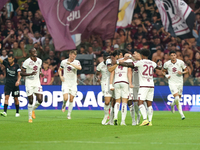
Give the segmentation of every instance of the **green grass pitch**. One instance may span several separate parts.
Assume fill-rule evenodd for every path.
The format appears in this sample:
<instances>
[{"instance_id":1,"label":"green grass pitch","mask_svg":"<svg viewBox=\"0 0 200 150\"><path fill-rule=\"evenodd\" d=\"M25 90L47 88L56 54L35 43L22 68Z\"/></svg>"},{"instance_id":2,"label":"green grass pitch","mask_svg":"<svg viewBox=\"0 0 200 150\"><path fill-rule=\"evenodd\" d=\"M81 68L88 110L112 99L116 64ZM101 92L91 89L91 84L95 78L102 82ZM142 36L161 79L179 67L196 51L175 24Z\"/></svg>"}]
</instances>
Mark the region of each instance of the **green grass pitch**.
<instances>
[{"instance_id":1,"label":"green grass pitch","mask_svg":"<svg viewBox=\"0 0 200 150\"><path fill-rule=\"evenodd\" d=\"M153 127L145 126L143 127L131 125L131 118L128 110L126 121L127 126L103 126L101 123L104 113L103 111L83 111L74 110L72 113L72 120L66 120L67 112L63 113L59 110L36 110L36 118L31 125L28 121L28 114L27 110L20 110L20 118L15 118L15 110L8 110L8 117L0 117L0 150L73 150L127 150L131 149L136 150L187 150L200 149L200 117L198 112L185 112L186 120L181 120L179 113L172 114L171 112L159 111L154 111L153 122ZM120 112L118 116L122 116Z\"/></svg>"}]
</instances>

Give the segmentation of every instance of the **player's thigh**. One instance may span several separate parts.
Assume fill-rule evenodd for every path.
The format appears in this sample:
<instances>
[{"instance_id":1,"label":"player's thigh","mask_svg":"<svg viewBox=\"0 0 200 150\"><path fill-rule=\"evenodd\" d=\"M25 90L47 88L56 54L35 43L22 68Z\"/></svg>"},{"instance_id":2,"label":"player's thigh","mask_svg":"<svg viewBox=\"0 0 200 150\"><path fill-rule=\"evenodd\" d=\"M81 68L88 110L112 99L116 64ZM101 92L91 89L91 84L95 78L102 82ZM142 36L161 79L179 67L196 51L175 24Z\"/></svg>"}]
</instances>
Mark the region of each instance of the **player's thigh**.
<instances>
[{"instance_id":1,"label":"player's thigh","mask_svg":"<svg viewBox=\"0 0 200 150\"><path fill-rule=\"evenodd\" d=\"M182 95L183 89L183 84L179 84L181 85L178 85L178 94L181 95Z\"/></svg>"},{"instance_id":2,"label":"player's thigh","mask_svg":"<svg viewBox=\"0 0 200 150\"><path fill-rule=\"evenodd\" d=\"M43 94L43 89L41 85L33 87L33 93L39 94Z\"/></svg>"},{"instance_id":3,"label":"player's thigh","mask_svg":"<svg viewBox=\"0 0 200 150\"><path fill-rule=\"evenodd\" d=\"M173 95L177 93L179 93L179 91L177 85L173 84L169 84L169 88L172 94Z\"/></svg>"},{"instance_id":4,"label":"player's thigh","mask_svg":"<svg viewBox=\"0 0 200 150\"><path fill-rule=\"evenodd\" d=\"M20 95L19 86L14 86L12 93L12 96L15 97L19 97Z\"/></svg>"},{"instance_id":5,"label":"player's thigh","mask_svg":"<svg viewBox=\"0 0 200 150\"><path fill-rule=\"evenodd\" d=\"M129 93L129 85L125 83L121 83L121 97L124 99L128 99Z\"/></svg>"},{"instance_id":6,"label":"player's thigh","mask_svg":"<svg viewBox=\"0 0 200 150\"><path fill-rule=\"evenodd\" d=\"M11 91L12 93L13 87L11 86L5 85L4 88L4 94L6 95L10 95Z\"/></svg>"},{"instance_id":7,"label":"player's thigh","mask_svg":"<svg viewBox=\"0 0 200 150\"><path fill-rule=\"evenodd\" d=\"M30 86L26 86L26 93L28 98L29 96L33 95L34 88L33 90L34 87Z\"/></svg>"},{"instance_id":8,"label":"player's thigh","mask_svg":"<svg viewBox=\"0 0 200 150\"><path fill-rule=\"evenodd\" d=\"M120 99L121 97L121 90L120 83L116 83L115 85L114 83L114 87L115 99Z\"/></svg>"},{"instance_id":9,"label":"player's thigh","mask_svg":"<svg viewBox=\"0 0 200 150\"><path fill-rule=\"evenodd\" d=\"M148 101L152 102L154 97L154 88L149 88L148 93L146 99Z\"/></svg>"},{"instance_id":10,"label":"player's thigh","mask_svg":"<svg viewBox=\"0 0 200 150\"><path fill-rule=\"evenodd\" d=\"M136 99L140 100L145 101L147 97L148 92L148 88L139 88L138 94L138 98Z\"/></svg>"}]
</instances>

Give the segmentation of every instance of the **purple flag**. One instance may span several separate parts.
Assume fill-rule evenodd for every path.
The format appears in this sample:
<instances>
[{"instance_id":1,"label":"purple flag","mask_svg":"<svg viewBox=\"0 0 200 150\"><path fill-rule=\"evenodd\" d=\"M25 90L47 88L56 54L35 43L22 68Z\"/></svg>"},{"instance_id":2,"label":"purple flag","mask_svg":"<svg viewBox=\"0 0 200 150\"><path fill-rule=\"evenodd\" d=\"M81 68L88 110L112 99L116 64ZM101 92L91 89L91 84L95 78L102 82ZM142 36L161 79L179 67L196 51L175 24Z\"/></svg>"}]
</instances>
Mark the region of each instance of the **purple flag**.
<instances>
[{"instance_id":1,"label":"purple flag","mask_svg":"<svg viewBox=\"0 0 200 150\"><path fill-rule=\"evenodd\" d=\"M9 1L7 0L0 0L0 11L2 9L4 5Z\"/></svg>"},{"instance_id":2,"label":"purple flag","mask_svg":"<svg viewBox=\"0 0 200 150\"><path fill-rule=\"evenodd\" d=\"M47 0L39 0L39 6L42 13L46 22L48 29L53 38L56 50L59 51L75 49L75 45L71 37L73 35L78 34L82 34L82 38L86 38L93 34L100 35L103 40L113 38L116 26L118 11L119 4L119 0Z\"/></svg>"}]
</instances>

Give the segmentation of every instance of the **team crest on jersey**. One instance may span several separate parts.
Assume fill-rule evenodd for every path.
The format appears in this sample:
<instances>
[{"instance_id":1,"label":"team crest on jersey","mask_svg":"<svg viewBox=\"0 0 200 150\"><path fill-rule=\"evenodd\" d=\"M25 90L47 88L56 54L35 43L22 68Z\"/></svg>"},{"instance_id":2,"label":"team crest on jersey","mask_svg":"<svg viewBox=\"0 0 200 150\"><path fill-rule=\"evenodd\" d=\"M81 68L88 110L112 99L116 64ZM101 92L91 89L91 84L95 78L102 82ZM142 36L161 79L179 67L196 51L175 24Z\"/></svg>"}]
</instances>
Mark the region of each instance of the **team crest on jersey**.
<instances>
[{"instance_id":1,"label":"team crest on jersey","mask_svg":"<svg viewBox=\"0 0 200 150\"><path fill-rule=\"evenodd\" d=\"M173 72L176 72L177 70L176 66L175 68L174 66L172 69Z\"/></svg>"},{"instance_id":2,"label":"team crest on jersey","mask_svg":"<svg viewBox=\"0 0 200 150\"><path fill-rule=\"evenodd\" d=\"M35 71L37 71L38 67L36 66L34 66L33 69Z\"/></svg>"},{"instance_id":3,"label":"team crest on jersey","mask_svg":"<svg viewBox=\"0 0 200 150\"><path fill-rule=\"evenodd\" d=\"M68 71L71 71L72 69L69 65L67 68Z\"/></svg>"},{"instance_id":4,"label":"team crest on jersey","mask_svg":"<svg viewBox=\"0 0 200 150\"><path fill-rule=\"evenodd\" d=\"M30 65L34 65L33 61L32 61L28 64Z\"/></svg>"}]
</instances>

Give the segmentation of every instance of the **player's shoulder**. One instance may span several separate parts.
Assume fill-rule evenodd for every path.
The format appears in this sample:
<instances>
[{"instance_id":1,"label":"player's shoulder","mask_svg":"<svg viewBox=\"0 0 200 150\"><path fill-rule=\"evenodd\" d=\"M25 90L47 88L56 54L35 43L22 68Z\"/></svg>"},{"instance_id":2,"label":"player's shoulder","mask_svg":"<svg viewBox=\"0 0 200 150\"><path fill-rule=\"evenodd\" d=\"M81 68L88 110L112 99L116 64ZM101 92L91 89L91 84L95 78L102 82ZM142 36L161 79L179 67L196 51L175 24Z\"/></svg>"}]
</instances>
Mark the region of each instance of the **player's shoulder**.
<instances>
[{"instance_id":1,"label":"player's shoulder","mask_svg":"<svg viewBox=\"0 0 200 150\"><path fill-rule=\"evenodd\" d=\"M24 63L29 62L31 61L30 57L28 58L24 61Z\"/></svg>"},{"instance_id":2,"label":"player's shoulder","mask_svg":"<svg viewBox=\"0 0 200 150\"><path fill-rule=\"evenodd\" d=\"M171 60L169 60L164 63L165 64L167 65L171 63Z\"/></svg>"},{"instance_id":3,"label":"player's shoulder","mask_svg":"<svg viewBox=\"0 0 200 150\"><path fill-rule=\"evenodd\" d=\"M124 62L133 62L133 60L132 59L128 59Z\"/></svg>"},{"instance_id":4,"label":"player's shoulder","mask_svg":"<svg viewBox=\"0 0 200 150\"><path fill-rule=\"evenodd\" d=\"M179 63L183 63L185 62L179 59L177 59L177 62Z\"/></svg>"}]
</instances>

